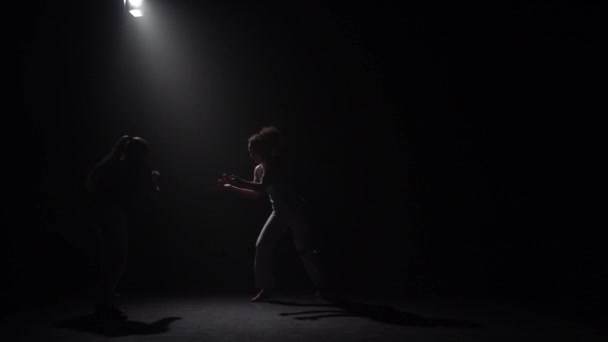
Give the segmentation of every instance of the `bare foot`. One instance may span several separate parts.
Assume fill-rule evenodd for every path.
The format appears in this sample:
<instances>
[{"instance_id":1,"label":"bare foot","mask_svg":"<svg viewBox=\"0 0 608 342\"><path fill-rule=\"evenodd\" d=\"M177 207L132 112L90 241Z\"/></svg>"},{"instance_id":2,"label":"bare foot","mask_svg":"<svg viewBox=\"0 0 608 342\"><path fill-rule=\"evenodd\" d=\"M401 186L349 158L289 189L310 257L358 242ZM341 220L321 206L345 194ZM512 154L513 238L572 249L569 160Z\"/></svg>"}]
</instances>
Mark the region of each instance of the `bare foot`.
<instances>
[{"instance_id":1,"label":"bare foot","mask_svg":"<svg viewBox=\"0 0 608 342\"><path fill-rule=\"evenodd\" d=\"M258 302L263 301L271 297L274 293L275 292L269 289L261 289L256 296L254 296L251 300L251 302Z\"/></svg>"}]
</instances>

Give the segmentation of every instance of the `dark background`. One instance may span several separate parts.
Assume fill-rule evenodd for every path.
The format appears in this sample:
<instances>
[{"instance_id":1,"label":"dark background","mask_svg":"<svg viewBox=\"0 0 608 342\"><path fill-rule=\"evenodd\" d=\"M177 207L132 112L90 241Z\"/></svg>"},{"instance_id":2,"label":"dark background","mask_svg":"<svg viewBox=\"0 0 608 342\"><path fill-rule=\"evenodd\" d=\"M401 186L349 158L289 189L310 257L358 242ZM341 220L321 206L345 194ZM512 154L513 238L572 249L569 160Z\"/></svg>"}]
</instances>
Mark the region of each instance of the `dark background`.
<instances>
[{"instance_id":1,"label":"dark background","mask_svg":"<svg viewBox=\"0 0 608 342\"><path fill-rule=\"evenodd\" d=\"M254 1L244 2L149 0L145 17L136 20L123 13L122 1L69 1L13 4L5 10L3 60L6 72L4 189L6 220L3 226L2 267L8 280L2 283L3 302L20 305L90 288L95 276L95 242L82 185L86 175L123 134L140 135L149 141L162 177L163 192L161 206L133 226L130 267L122 286L125 291L252 291L254 242L271 208L265 201L253 202L219 190L214 182L223 171L250 177L254 169L247 153L247 137L266 124L278 125L288 137L301 189L314 205L318 226L324 232L325 260L345 290L369 293L424 294L444 293L471 296L502 296L554 303L572 302L589 306L602 302L607 275L601 225L594 215L600 147L599 102L602 66L599 5L595 2L501 1L488 3L375 1L366 3ZM288 239L277 251L281 283L288 289L308 291L312 289Z\"/></svg>"}]
</instances>

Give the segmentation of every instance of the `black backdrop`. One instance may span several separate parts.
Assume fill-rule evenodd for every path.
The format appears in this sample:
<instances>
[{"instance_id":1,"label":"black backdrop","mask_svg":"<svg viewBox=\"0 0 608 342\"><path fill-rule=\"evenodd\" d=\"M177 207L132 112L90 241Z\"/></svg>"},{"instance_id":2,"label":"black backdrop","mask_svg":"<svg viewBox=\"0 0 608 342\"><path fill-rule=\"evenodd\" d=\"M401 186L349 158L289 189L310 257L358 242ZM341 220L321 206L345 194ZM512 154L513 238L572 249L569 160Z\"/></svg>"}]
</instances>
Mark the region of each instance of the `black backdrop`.
<instances>
[{"instance_id":1,"label":"black backdrop","mask_svg":"<svg viewBox=\"0 0 608 342\"><path fill-rule=\"evenodd\" d=\"M389 293L445 292L472 295L493 294L526 298L578 298L596 304L607 281L600 224L595 222L593 198L599 137L594 115L599 115L599 12L595 3L505 1L491 4L426 2L403 4L384 2L343 4L323 2L293 3L266 1L236 3L153 0L142 22L123 14L121 1L70 1L12 5L17 21L4 23L7 73L11 76L5 110L7 158L3 164L8 218L4 226L3 261L9 281L3 284L4 299L11 301L14 293L46 296L88 288L94 275L94 235L89 226L82 184L86 174L122 134L143 135L150 143L163 178L162 206L132 228L132 262L123 286L136 291L148 289L175 290L189 289L251 291L254 241L270 209L268 203L248 201L218 190L214 179L224 171L250 176L253 167L246 152L246 138L262 126L275 123L287 134L301 189L315 206L318 225L324 233L325 258L344 288ZM287 288L306 289L310 286L288 239L278 250L282 281Z\"/></svg>"}]
</instances>

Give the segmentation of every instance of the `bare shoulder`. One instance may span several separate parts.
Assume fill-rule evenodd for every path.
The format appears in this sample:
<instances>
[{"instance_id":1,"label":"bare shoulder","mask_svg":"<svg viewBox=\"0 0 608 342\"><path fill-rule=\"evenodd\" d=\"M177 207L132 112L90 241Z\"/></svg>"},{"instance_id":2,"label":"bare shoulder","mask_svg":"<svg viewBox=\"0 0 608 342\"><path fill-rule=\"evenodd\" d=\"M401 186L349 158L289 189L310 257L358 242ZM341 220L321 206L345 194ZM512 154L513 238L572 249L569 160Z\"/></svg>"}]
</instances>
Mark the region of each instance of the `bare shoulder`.
<instances>
[{"instance_id":1,"label":"bare shoulder","mask_svg":"<svg viewBox=\"0 0 608 342\"><path fill-rule=\"evenodd\" d=\"M254 181L260 181L264 173L264 169L262 164L258 164L254 169Z\"/></svg>"},{"instance_id":2,"label":"bare shoulder","mask_svg":"<svg viewBox=\"0 0 608 342\"><path fill-rule=\"evenodd\" d=\"M263 165L261 164L257 164L254 170L254 171L256 175L261 176L264 172L265 171Z\"/></svg>"}]
</instances>

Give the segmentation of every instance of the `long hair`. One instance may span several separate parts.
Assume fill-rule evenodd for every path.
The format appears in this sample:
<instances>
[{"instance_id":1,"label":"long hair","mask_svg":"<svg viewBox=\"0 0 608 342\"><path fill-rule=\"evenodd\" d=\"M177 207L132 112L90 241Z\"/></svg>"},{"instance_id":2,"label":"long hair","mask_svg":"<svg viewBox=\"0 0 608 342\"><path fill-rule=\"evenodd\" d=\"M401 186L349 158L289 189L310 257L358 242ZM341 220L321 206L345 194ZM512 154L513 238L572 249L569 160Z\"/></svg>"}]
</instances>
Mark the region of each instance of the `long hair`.
<instances>
[{"instance_id":1,"label":"long hair","mask_svg":"<svg viewBox=\"0 0 608 342\"><path fill-rule=\"evenodd\" d=\"M150 149L149 144L143 139L139 137L132 137L127 143L125 147L125 158L130 159L136 161L142 160L145 156L145 155L149 153Z\"/></svg>"},{"instance_id":2,"label":"long hair","mask_svg":"<svg viewBox=\"0 0 608 342\"><path fill-rule=\"evenodd\" d=\"M131 165L139 164L143 161L150 149L148 143L143 139L139 137L134 137L125 135L114 145L110 153L94 166L87 176L85 186L88 193L92 193L100 189L100 187L109 186L104 184L107 180L107 173L108 169L113 169L122 160L128 160Z\"/></svg>"},{"instance_id":3,"label":"long hair","mask_svg":"<svg viewBox=\"0 0 608 342\"><path fill-rule=\"evenodd\" d=\"M124 157L127 143L131 140L131 137L124 135L117 141L108 155L107 155L92 168L86 178L85 185L87 192L91 193L96 191L99 182L105 168L115 163Z\"/></svg>"}]
</instances>

